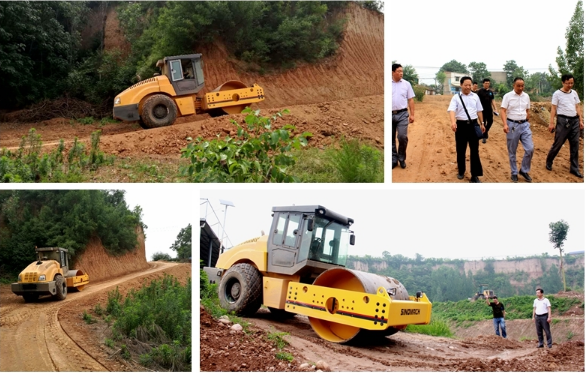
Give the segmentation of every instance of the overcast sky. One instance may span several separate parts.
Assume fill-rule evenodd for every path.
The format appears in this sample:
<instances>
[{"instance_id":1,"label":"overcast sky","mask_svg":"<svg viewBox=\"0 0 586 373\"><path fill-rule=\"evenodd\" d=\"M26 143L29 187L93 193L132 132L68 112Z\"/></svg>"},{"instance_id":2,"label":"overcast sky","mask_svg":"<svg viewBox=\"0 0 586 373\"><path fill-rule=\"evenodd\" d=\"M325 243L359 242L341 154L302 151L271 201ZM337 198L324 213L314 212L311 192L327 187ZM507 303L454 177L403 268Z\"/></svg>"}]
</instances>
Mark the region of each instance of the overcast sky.
<instances>
[{"instance_id":1,"label":"overcast sky","mask_svg":"<svg viewBox=\"0 0 586 373\"><path fill-rule=\"evenodd\" d=\"M389 61L395 60L403 65L413 65L421 78L432 78L443 64L453 59L467 65L471 62L485 62L489 71L502 69L507 60L514 60L531 73L547 70L550 64L556 69L557 46L565 50L566 44L565 33L575 9L578 0L547 1L543 0L503 0L481 1L452 0L448 1L426 0L398 1L387 2L385 34L387 52L385 57ZM422 83L432 84L433 80L422 80Z\"/></svg>"},{"instance_id":2,"label":"overcast sky","mask_svg":"<svg viewBox=\"0 0 586 373\"><path fill-rule=\"evenodd\" d=\"M539 255L545 252L556 254L549 242L549 223L563 219L569 223L570 229L565 246L567 252L584 250L584 204L584 190L490 190L472 191L468 188L455 190L342 190L334 188L319 191L292 189L275 191L231 190L201 190L201 197L208 198L221 223L224 218L224 207L219 203L219 199L231 201L236 206L227 208L226 228L229 239L235 245L248 239L260 236L261 230L269 232L271 221L272 206L319 204L356 220L352 228L356 235L356 245L350 247L350 255L370 255L379 258L384 251L413 258L417 252L425 257L473 259ZM206 206L200 200L200 217L204 216ZM214 218L208 209L210 224L214 224Z\"/></svg>"},{"instance_id":3,"label":"overcast sky","mask_svg":"<svg viewBox=\"0 0 586 373\"><path fill-rule=\"evenodd\" d=\"M159 251L168 254L172 257L177 257L176 252L170 249L181 229L191 223L193 227L195 204L199 192L192 187L187 188L176 185L127 185L122 188L115 188L126 190L125 199L131 211L137 205L141 205L143 212L143 221L147 226L145 248L147 261L152 261L152 254Z\"/></svg>"}]
</instances>

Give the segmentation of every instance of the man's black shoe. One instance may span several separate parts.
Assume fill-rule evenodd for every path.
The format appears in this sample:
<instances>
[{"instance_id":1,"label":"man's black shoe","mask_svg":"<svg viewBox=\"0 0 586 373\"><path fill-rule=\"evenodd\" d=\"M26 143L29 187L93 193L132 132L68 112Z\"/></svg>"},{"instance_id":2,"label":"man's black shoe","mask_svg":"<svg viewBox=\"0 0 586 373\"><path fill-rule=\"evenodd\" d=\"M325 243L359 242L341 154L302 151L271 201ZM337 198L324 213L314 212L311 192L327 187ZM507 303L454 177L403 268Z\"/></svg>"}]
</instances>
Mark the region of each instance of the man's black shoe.
<instances>
[{"instance_id":1,"label":"man's black shoe","mask_svg":"<svg viewBox=\"0 0 586 373\"><path fill-rule=\"evenodd\" d=\"M552 171L552 164L546 163L546 169L550 171Z\"/></svg>"},{"instance_id":2,"label":"man's black shoe","mask_svg":"<svg viewBox=\"0 0 586 373\"><path fill-rule=\"evenodd\" d=\"M520 171L519 174L528 182L532 182L532 178L528 175L530 174Z\"/></svg>"},{"instance_id":3,"label":"man's black shoe","mask_svg":"<svg viewBox=\"0 0 586 373\"><path fill-rule=\"evenodd\" d=\"M481 183L480 179L476 176L472 177L471 176L470 183Z\"/></svg>"},{"instance_id":4,"label":"man's black shoe","mask_svg":"<svg viewBox=\"0 0 586 373\"><path fill-rule=\"evenodd\" d=\"M458 174L457 177L458 179L462 180L464 178L464 174Z\"/></svg>"},{"instance_id":5,"label":"man's black shoe","mask_svg":"<svg viewBox=\"0 0 586 373\"><path fill-rule=\"evenodd\" d=\"M398 166L398 163L397 162L393 162L392 165L392 169L393 169Z\"/></svg>"},{"instance_id":6,"label":"man's black shoe","mask_svg":"<svg viewBox=\"0 0 586 373\"><path fill-rule=\"evenodd\" d=\"M544 348L544 346L542 345L538 345L537 348Z\"/></svg>"},{"instance_id":7,"label":"man's black shoe","mask_svg":"<svg viewBox=\"0 0 586 373\"><path fill-rule=\"evenodd\" d=\"M487 140L486 138L483 138L482 141L483 144L486 144Z\"/></svg>"},{"instance_id":8,"label":"man's black shoe","mask_svg":"<svg viewBox=\"0 0 586 373\"><path fill-rule=\"evenodd\" d=\"M571 171L570 173L578 177L579 178L583 178L583 175L578 171L574 171L576 172Z\"/></svg>"},{"instance_id":9,"label":"man's black shoe","mask_svg":"<svg viewBox=\"0 0 586 373\"><path fill-rule=\"evenodd\" d=\"M512 174L511 179L514 183L517 183L518 181L518 177L517 175L513 175Z\"/></svg>"},{"instance_id":10,"label":"man's black shoe","mask_svg":"<svg viewBox=\"0 0 586 373\"><path fill-rule=\"evenodd\" d=\"M402 169L406 168L406 164L405 161L399 161L401 168L404 168Z\"/></svg>"}]
</instances>

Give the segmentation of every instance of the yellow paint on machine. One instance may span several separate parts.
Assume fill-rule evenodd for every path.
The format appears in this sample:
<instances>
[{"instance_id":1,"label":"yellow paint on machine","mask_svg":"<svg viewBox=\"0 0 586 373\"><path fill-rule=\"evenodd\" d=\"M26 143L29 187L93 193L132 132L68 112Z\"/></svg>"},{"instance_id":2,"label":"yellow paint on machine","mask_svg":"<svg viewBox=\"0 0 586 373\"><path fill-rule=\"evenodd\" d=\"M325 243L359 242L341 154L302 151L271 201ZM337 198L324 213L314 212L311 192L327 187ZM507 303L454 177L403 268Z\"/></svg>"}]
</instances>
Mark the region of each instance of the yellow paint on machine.
<instances>
[{"instance_id":1,"label":"yellow paint on machine","mask_svg":"<svg viewBox=\"0 0 586 373\"><path fill-rule=\"evenodd\" d=\"M183 116L193 114L195 114L194 98L192 96L188 96L186 97L176 98L174 99L176 103L179 110L180 115Z\"/></svg>"}]
</instances>

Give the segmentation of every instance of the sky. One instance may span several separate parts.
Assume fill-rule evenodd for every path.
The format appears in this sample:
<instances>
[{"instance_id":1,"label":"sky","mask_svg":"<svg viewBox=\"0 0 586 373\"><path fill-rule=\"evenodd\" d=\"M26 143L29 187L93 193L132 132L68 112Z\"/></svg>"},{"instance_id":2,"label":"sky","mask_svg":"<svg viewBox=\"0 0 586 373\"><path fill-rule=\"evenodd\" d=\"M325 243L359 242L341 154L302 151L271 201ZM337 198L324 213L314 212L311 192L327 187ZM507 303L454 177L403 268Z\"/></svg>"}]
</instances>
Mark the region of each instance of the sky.
<instances>
[{"instance_id":1,"label":"sky","mask_svg":"<svg viewBox=\"0 0 586 373\"><path fill-rule=\"evenodd\" d=\"M143 212L143 221L147 226L145 248L147 261L151 261L153 253L158 252L168 253L171 257L177 257L176 252L170 249L181 229L186 227L191 223L193 227L193 219L195 203L198 193L191 188L181 188L177 186L145 185L125 185L124 188L114 186L115 189L126 190L125 199L131 211L136 205L140 205Z\"/></svg>"},{"instance_id":2,"label":"sky","mask_svg":"<svg viewBox=\"0 0 586 373\"><path fill-rule=\"evenodd\" d=\"M217 221L224 222L224 207L219 203L220 199L232 202L235 207L228 207L226 218L227 247L261 235L261 231L270 232L272 206L303 205L320 204L356 221L351 228L356 234L356 245L350 247L350 255L381 257L383 251L412 258L418 253L427 258L442 258L476 260L484 258L500 258L558 253L549 241L549 223L564 220L570 224L570 230L564 247L567 252L584 250L585 200L584 190L513 190L507 189L474 191L469 189L445 190L420 189L416 190L395 189L389 190L343 190L334 188L317 190L296 189L264 190L206 190L202 188L200 196L200 217L204 217L207 206L210 225ZM210 213L210 205L216 213L217 219ZM216 233L221 236L221 229Z\"/></svg>"},{"instance_id":3,"label":"sky","mask_svg":"<svg viewBox=\"0 0 586 373\"><path fill-rule=\"evenodd\" d=\"M433 78L443 64L453 59L467 65L471 62L484 62L489 70L501 71L507 60L514 60L531 73L546 71L550 63L555 69L558 45L565 51L566 44L565 33L575 9L578 0L547 1L543 0L505 0L479 1L452 0L448 1L427 0L393 1L387 3L386 12L385 39L391 41L387 44L389 60L397 60L401 65L413 65L421 78ZM422 83L432 84L434 80L426 79Z\"/></svg>"}]
</instances>

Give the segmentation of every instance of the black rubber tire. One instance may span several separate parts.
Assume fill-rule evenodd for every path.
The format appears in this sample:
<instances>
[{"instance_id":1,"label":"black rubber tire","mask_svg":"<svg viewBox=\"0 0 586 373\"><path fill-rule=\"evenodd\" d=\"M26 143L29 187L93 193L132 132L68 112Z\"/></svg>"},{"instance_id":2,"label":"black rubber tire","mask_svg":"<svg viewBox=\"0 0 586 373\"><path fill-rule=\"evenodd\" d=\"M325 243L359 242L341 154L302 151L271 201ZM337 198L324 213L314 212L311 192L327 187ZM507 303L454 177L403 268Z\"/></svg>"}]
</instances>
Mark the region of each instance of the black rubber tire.
<instances>
[{"instance_id":1,"label":"black rubber tire","mask_svg":"<svg viewBox=\"0 0 586 373\"><path fill-rule=\"evenodd\" d=\"M296 314L285 310L269 307L268 308L271 313L273 319L280 320L284 320L289 319L295 317Z\"/></svg>"},{"instance_id":2,"label":"black rubber tire","mask_svg":"<svg viewBox=\"0 0 586 373\"><path fill-rule=\"evenodd\" d=\"M56 293L53 297L58 300L63 300L66 298L67 294L67 288L65 280L60 274L55 277Z\"/></svg>"},{"instance_id":3,"label":"black rubber tire","mask_svg":"<svg viewBox=\"0 0 586 373\"><path fill-rule=\"evenodd\" d=\"M39 294L25 294L23 296L25 303L27 303L36 302L39 298Z\"/></svg>"},{"instance_id":4,"label":"black rubber tire","mask_svg":"<svg viewBox=\"0 0 586 373\"><path fill-rule=\"evenodd\" d=\"M141 118L141 127L144 123L144 127L149 128L155 128L167 126L173 124L177 117L177 108L173 100L167 96L159 94L148 97L142 107Z\"/></svg>"},{"instance_id":5,"label":"black rubber tire","mask_svg":"<svg viewBox=\"0 0 586 373\"><path fill-rule=\"evenodd\" d=\"M223 308L240 316L249 316L254 314L260 307L262 303L262 277L259 271L253 265L246 263L239 263L228 269L222 278L218 290L220 303Z\"/></svg>"}]
</instances>

